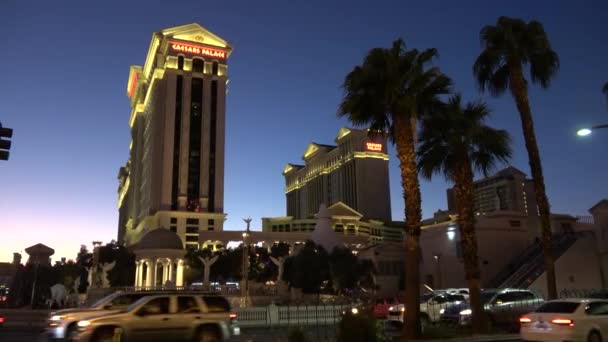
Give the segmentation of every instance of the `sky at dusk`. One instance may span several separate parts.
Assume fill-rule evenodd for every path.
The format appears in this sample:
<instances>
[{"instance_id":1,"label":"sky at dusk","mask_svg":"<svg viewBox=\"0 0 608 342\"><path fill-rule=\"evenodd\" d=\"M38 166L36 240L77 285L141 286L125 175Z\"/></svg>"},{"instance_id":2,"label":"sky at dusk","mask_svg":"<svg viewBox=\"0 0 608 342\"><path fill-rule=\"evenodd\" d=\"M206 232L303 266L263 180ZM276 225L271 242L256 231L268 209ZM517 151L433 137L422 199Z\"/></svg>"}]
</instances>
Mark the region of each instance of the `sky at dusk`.
<instances>
[{"instance_id":1,"label":"sky at dusk","mask_svg":"<svg viewBox=\"0 0 608 342\"><path fill-rule=\"evenodd\" d=\"M261 217L285 216L284 182L281 172L287 162L300 163L308 142L332 143L339 128L349 123L335 116L344 77L372 47L388 47L395 38L402 37L410 48L438 48L441 58L435 63L455 81L455 88L468 100L485 99L493 110L491 125L511 131L514 144L513 166L529 173L518 113L510 95L495 99L476 90L471 67L480 50L479 31L485 25L494 23L499 15L541 20L561 60L561 70L548 92L532 85L530 97L552 211L582 215L601 198L608 198L608 130L582 139L575 137L577 127L595 123L608 123L607 103L600 89L608 79L608 45L606 41L608 1L598 1L300 1L39 1L1 0L0 5L0 123L15 130L9 162L0 161L0 261L10 260L12 254L40 241L56 250L54 257L74 258L80 245L96 240L107 242L117 236L117 172L128 158L130 108L125 89L130 65L143 65L152 32L195 21L230 42L235 49L228 62L230 79L226 118L225 211L228 215L225 229L243 229L242 217L252 216L254 228L261 229ZM423 211L425 218L446 207L445 191L448 186L440 175L431 182L422 181ZM393 220L402 220L404 206L394 148L390 150L390 177Z\"/></svg>"}]
</instances>

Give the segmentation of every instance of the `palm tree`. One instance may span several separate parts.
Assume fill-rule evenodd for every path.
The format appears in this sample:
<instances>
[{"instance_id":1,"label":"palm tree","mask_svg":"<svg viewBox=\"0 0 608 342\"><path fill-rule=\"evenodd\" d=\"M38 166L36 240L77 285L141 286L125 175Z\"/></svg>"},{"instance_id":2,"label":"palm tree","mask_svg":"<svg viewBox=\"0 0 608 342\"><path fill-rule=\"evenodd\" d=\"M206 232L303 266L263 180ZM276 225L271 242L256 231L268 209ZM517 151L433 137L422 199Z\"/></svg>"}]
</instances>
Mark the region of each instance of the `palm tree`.
<instances>
[{"instance_id":1,"label":"palm tree","mask_svg":"<svg viewBox=\"0 0 608 342\"><path fill-rule=\"evenodd\" d=\"M388 132L397 149L397 156L400 162L401 180L404 191L406 226L406 313L404 329L406 338L415 338L420 334L419 309L419 259L420 253L419 238L421 230L421 196L416 166L415 141L416 118L432 111L440 105L439 95L449 93L452 81L437 68L428 66L437 56L436 48L419 51L415 49L407 50L403 39L395 40L391 48L375 48L368 53L361 65L357 66L346 76L343 86L345 94L338 111L338 116L346 116L354 126L371 127L370 132Z\"/></svg>"},{"instance_id":2,"label":"palm tree","mask_svg":"<svg viewBox=\"0 0 608 342\"><path fill-rule=\"evenodd\" d=\"M450 98L444 109L440 112L424 117L422 121L422 129L419 135L418 168L423 177L431 179L434 174L443 173L447 179L455 184L455 193L457 198L458 222L464 261L465 275L468 284L471 303L473 331L478 334L485 328L482 302L480 298L480 273L478 264L477 243L475 228L473 184L474 169L487 175L497 161L505 162L511 157L510 139L507 131L495 129L485 125L484 121L491 112L484 103L469 103L462 107L460 94Z\"/></svg>"},{"instance_id":3,"label":"palm tree","mask_svg":"<svg viewBox=\"0 0 608 342\"><path fill-rule=\"evenodd\" d=\"M528 98L527 81L524 76L524 67L529 66L529 72L532 82L538 83L544 88L548 88L550 81L555 75L559 68L559 57L552 49L546 33L541 23L533 20L527 23L522 20L505 17L500 17L495 26L487 26L482 29L480 35L483 49L474 64L473 71L480 89L487 90L494 96L499 96L509 89L515 101L519 112L535 190L535 195L540 215L543 247L547 278L548 296L551 300L557 297L555 275L554 258L552 252L552 234L550 220L550 209L546 193L540 157L534 129L533 120Z\"/></svg>"}]
</instances>

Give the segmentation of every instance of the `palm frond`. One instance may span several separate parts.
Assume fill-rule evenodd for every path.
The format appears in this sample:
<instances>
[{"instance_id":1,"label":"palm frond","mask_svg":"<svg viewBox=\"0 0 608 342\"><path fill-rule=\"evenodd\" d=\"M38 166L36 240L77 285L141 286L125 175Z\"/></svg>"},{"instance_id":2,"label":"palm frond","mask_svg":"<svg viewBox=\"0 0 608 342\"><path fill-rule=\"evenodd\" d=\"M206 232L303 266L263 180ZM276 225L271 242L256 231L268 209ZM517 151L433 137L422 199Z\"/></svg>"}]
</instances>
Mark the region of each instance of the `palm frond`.
<instances>
[{"instance_id":1,"label":"palm frond","mask_svg":"<svg viewBox=\"0 0 608 342\"><path fill-rule=\"evenodd\" d=\"M471 164L471 168L486 174L499 162L506 162L511 156L510 137L506 131L495 129L484 124L484 122L490 114L490 110L484 102L469 102L463 106L460 94L456 94L448 99L441 111L424 116L421 124L422 128L418 136L420 143L417 154L418 170L423 177L429 179L435 174L441 173L449 180L453 180L453 176L458 168L468 159Z\"/></svg>"}]
</instances>

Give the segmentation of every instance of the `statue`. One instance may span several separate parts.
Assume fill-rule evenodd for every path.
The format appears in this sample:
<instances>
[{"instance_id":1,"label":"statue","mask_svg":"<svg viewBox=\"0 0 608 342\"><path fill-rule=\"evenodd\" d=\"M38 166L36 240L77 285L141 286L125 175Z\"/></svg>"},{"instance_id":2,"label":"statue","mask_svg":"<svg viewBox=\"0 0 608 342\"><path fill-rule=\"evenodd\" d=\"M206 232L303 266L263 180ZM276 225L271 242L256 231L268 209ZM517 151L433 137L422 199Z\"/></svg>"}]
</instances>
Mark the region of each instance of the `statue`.
<instances>
[{"instance_id":1,"label":"statue","mask_svg":"<svg viewBox=\"0 0 608 342\"><path fill-rule=\"evenodd\" d=\"M283 281L284 265L286 258L283 256L276 258L272 256L270 256L271 261L278 267L278 271L277 284L282 283Z\"/></svg>"},{"instance_id":2,"label":"statue","mask_svg":"<svg viewBox=\"0 0 608 342\"><path fill-rule=\"evenodd\" d=\"M104 288L108 288L110 287L110 283L107 277L108 272L114 268L116 264L116 260L111 263L105 263L101 265L102 270L101 275L101 286Z\"/></svg>"},{"instance_id":3,"label":"statue","mask_svg":"<svg viewBox=\"0 0 608 342\"><path fill-rule=\"evenodd\" d=\"M56 304L58 308L63 308L65 306L67 298L67 291L64 285L62 284L56 284L52 286L51 285L50 290L51 296L47 301L49 308L52 308L54 304Z\"/></svg>"},{"instance_id":4,"label":"statue","mask_svg":"<svg viewBox=\"0 0 608 342\"><path fill-rule=\"evenodd\" d=\"M107 273L115 267L116 261L111 262L113 263L105 263L98 266L97 268L93 266L94 267L87 268L89 288L109 288L110 286L109 280L107 278Z\"/></svg>"},{"instance_id":5,"label":"statue","mask_svg":"<svg viewBox=\"0 0 608 342\"><path fill-rule=\"evenodd\" d=\"M217 261L218 257L218 255L216 255L210 258L208 257L203 258L199 256L199 260L203 263L204 267L204 276L203 285L206 287L210 286L209 285L210 267Z\"/></svg>"}]
</instances>

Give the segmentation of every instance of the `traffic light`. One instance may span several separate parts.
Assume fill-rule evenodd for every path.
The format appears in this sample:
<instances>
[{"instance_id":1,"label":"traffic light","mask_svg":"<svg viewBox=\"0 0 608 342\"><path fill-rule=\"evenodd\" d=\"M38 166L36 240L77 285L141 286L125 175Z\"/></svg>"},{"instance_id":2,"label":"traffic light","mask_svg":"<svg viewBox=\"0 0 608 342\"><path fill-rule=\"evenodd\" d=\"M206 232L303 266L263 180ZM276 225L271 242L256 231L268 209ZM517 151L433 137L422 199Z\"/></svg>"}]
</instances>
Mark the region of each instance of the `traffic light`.
<instances>
[{"instance_id":1,"label":"traffic light","mask_svg":"<svg viewBox=\"0 0 608 342\"><path fill-rule=\"evenodd\" d=\"M1 124L0 125L0 160L8 160L9 156L9 152L11 145L11 141L9 140L3 139L6 138L11 138L12 136L13 130L9 128L3 128Z\"/></svg>"}]
</instances>

